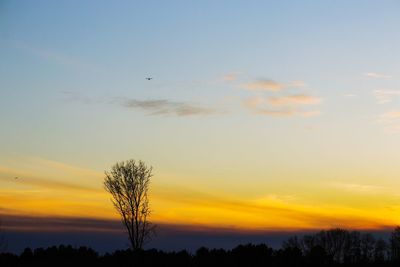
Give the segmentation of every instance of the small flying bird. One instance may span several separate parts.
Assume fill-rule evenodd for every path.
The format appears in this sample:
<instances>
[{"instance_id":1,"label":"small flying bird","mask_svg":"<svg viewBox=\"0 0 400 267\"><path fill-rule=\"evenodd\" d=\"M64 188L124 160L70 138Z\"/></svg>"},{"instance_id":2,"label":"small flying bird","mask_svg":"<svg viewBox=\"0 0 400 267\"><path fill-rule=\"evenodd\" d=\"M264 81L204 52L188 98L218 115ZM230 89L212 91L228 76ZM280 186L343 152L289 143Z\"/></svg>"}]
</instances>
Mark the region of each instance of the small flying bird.
<instances>
[{"instance_id":1,"label":"small flying bird","mask_svg":"<svg viewBox=\"0 0 400 267\"><path fill-rule=\"evenodd\" d=\"M14 177L14 179L19 179L19 177Z\"/></svg>"},{"instance_id":2,"label":"small flying bird","mask_svg":"<svg viewBox=\"0 0 400 267\"><path fill-rule=\"evenodd\" d=\"M150 80L154 79L151 77L146 77L145 79L150 81Z\"/></svg>"}]
</instances>

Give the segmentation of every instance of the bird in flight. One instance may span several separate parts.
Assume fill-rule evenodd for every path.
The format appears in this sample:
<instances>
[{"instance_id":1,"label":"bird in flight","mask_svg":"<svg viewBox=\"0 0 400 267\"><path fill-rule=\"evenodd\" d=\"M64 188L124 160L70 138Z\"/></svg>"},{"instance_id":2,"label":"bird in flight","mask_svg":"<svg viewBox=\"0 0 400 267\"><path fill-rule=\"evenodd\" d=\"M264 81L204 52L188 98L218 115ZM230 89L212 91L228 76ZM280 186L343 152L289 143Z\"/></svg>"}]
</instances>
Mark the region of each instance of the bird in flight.
<instances>
[{"instance_id":1,"label":"bird in flight","mask_svg":"<svg viewBox=\"0 0 400 267\"><path fill-rule=\"evenodd\" d=\"M146 77L145 79L150 81L150 80L154 79L151 77Z\"/></svg>"},{"instance_id":2,"label":"bird in flight","mask_svg":"<svg viewBox=\"0 0 400 267\"><path fill-rule=\"evenodd\" d=\"M19 179L19 177L14 177L14 179Z\"/></svg>"}]
</instances>

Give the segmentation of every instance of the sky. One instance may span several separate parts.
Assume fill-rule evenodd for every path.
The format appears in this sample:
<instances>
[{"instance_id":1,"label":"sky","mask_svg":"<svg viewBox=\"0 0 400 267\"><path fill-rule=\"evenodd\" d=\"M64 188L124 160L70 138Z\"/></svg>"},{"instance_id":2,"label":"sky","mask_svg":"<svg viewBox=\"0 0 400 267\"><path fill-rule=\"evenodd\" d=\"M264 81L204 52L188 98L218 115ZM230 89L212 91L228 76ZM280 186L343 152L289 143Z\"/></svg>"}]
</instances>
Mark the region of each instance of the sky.
<instances>
[{"instance_id":1,"label":"sky","mask_svg":"<svg viewBox=\"0 0 400 267\"><path fill-rule=\"evenodd\" d=\"M142 160L154 169L150 191L152 222L167 228L213 233L227 231L246 234L310 231L335 227L375 231L392 227L400 223L399 165L400 151L400 35L400 3L396 1L139 1L14 1L2 0L0 4L0 209L5 231L22 234L79 232L85 231L99 235L112 233L116 228L104 226L119 219L103 186L104 172L117 162L130 159ZM65 220L63 224L51 222Z\"/></svg>"}]
</instances>

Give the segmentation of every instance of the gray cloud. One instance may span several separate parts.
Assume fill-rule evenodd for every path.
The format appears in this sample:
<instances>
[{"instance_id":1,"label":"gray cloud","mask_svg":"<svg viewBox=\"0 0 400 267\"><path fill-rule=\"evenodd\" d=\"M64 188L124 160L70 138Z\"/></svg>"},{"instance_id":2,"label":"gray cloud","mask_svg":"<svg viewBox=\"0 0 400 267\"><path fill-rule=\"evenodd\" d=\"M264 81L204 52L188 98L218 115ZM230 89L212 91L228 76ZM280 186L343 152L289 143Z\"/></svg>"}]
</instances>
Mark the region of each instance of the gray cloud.
<instances>
[{"instance_id":1,"label":"gray cloud","mask_svg":"<svg viewBox=\"0 0 400 267\"><path fill-rule=\"evenodd\" d=\"M188 116L193 116L210 115L214 114L223 113L223 111L216 108L214 108L203 106L189 102L185 102L173 101L166 99L149 99L143 100L131 98L123 97L99 98L89 97L81 95L80 93L68 91L63 91L61 92L64 96L64 99L68 101L76 101L81 102L85 104L97 104L101 103L117 105L123 106L123 107L141 110L147 112L147 115L152 116L159 115Z\"/></svg>"},{"instance_id":2,"label":"gray cloud","mask_svg":"<svg viewBox=\"0 0 400 267\"><path fill-rule=\"evenodd\" d=\"M217 113L216 109L196 105L186 102L178 102L172 101L165 99L141 100L125 98L119 102L124 106L130 108L140 109L146 111L148 115L168 115L185 116L204 115L208 115Z\"/></svg>"}]
</instances>

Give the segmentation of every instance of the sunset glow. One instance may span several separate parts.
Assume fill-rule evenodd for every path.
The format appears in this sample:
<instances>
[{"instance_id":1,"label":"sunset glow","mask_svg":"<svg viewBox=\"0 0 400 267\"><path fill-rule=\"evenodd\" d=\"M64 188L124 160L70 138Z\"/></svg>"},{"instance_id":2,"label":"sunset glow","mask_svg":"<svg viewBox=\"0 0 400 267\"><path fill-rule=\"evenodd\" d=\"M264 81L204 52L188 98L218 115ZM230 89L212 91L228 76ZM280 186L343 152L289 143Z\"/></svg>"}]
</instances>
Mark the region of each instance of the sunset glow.
<instances>
[{"instance_id":1,"label":"sunset glow","mask_svg":"<svg viewBox=\"0 0 400 267\"><path fill-rule=\"evenodd\" d=\"M0 13L0 214L4 219L4 228L13 231L61 231L67 229L50 222L64 217L77 223L67 226L74 230L116 231L102 224L90 226L85 220L120 221L119 217L103 187L104 173L116 162L128 159L142 160L154 169L150 190L151 222L162 225L181 225L191 229L227 229L240 232L283 232L310 231L335 227L364 230L388 229L400 224L400 68L399 3L395 1L321 1L259 2L253 5L244 1L205 1L185 3L178 1L122 1L118 6L103 2L1 1ZM43 221L43 226L28 221L36 217Z\"/></svg>"}]
</instances>

